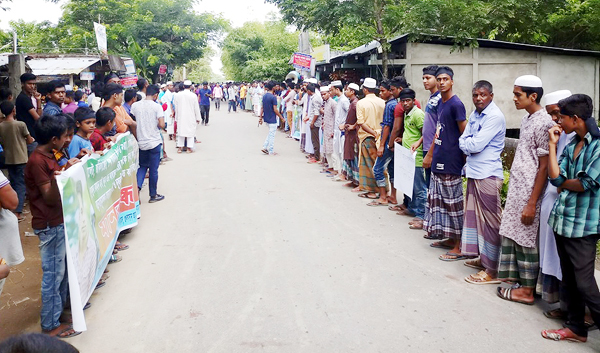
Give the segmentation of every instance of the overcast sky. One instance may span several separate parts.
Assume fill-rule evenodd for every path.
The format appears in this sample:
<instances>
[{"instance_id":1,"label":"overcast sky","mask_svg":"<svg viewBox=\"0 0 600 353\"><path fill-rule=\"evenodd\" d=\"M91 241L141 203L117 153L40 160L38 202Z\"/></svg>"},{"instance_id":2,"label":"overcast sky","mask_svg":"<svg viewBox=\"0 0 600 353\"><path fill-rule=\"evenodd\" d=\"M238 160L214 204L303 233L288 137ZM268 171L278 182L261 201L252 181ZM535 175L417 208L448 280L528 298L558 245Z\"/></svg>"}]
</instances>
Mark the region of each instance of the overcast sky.
<instances>
[{"instance_id":1,"label":"overcast sky","mask_svg":"<svg viewBox=\"0 0 600 353\"><path fill-rule=\"evenodd\" d=\"M267 4L262 0L202 0L195 7L196 12L203 12L220 13L231 22L234 27L240 27L244 22L251 21L264 21L268 12L277 12L277 8L271 4ZM32 21L41 22L46 20L57 23L62 13L61 7L66 1L62 0L57 3L51 3L45 0L14 0L11 2L3 2L4 6L11 8L4 12L0 18L0 28L5 29L9 28L9 21L22 19L28 22ZM220 73L222 65L218 53L213 59L212 66L214 73Z\"/></svg>"}]
</instances>

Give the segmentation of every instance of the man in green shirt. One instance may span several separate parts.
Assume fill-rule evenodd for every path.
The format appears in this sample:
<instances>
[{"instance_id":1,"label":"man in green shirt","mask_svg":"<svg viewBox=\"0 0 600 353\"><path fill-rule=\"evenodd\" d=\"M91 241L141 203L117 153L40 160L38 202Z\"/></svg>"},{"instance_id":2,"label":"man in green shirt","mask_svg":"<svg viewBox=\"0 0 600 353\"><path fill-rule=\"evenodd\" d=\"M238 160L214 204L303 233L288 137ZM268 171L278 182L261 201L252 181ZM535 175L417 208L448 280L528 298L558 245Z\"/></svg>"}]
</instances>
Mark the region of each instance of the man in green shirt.
<instances>
[{"instance_id":1,"label":"man in green shirt","mask_svg":"<svg viewBox=\"0 0 600 353\"><path fill-rule=\"evenodd\" d=\"M407 209L405 214L410 215L414 215L415 219L409 223L411 229L423 229L423 220L425 212L425 204L427 196L427 186L425 182L425 178L423 166L423 149L422 145L423 139L422 131L425 117L425 113L415 105L415 91L409 88L404 88L400 94L399 98L404 109L404 131L402 137L402 145L413 152L417 151L415 158L415 172L413 188L412 199L405 198L405 202Z\"/></svg>"}]
</instances>

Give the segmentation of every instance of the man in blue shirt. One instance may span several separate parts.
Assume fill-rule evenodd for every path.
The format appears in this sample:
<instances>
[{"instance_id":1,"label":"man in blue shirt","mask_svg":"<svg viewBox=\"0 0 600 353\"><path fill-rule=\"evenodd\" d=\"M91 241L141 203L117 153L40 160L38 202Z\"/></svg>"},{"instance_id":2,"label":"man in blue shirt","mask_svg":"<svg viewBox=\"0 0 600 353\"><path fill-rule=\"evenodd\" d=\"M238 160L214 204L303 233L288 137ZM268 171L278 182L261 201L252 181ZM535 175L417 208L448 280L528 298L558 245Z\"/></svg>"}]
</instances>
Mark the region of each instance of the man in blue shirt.
<instances>
[{"instance_id":1,"label":"man in blue shirt","mask_svg":"<svg viewBox=\"0 0 600 353\"><path fill-rule=\"evenodd\" d=\"M44 115L49 115L54 116L62 114L62 110L61 107L64 102L66 94L65 84L58 80L54 80L49 82L47 87L49 92L47 96L48 97L48 101L45 106L43 112Z\"/></svg>"},{"instance_id":2,"label":"man in blue shirt","mask_svg":"<svg viewBox=\"0 0 600 353\"><path fill-rule=\"evenodd\" d=\"M501 154L504 148L506 124L504 115L493 101L493 86L487 81L477 81L472 90L472 99L476 109L471 113L466 127L459 139L459 147L467 157L466 162L467 191L466 196L466 207L461 242L461 251L464 256L479 256L479 260L468 260L468 264L472 267L483 269L477 273L464 278L468 282L474 284L486 284L501 283L497 279L498 262L500 253L501 238L499 231L502 212L500 194L503 183L503 170L501 158Z\"/></svg>"},{"instance_id":3,"label":"man in blue shirt","mask_svg":"<svg viewBox=\"0 0 600 353\"><path fill-rule=\"evenodd\" d=\"M261 150L264 154L275 155L274 148L274 139L277 128L277 117L284 119L277 108L277 99L273 93L273 90L276 85L275 81L269 81L266 85L267 92L262 98L262 105L259 122L262 126L263 120L269 127L269 133L263 145L263 149Z\"/></svg>"},{"instance_id":4,"label":"man in blue shirt","mask_svg":"<svg viewBox=\"0 0 600 353\"><path fill-rule=\"evenodd\" d=\"M212 97L212 90L208 87L208 83L206 81L202 83L202 88L198 90L198 94L201 114L202 122L205 126L208 125L209 119L210 104L210 100Z\"/></svg>"}]
</instances>

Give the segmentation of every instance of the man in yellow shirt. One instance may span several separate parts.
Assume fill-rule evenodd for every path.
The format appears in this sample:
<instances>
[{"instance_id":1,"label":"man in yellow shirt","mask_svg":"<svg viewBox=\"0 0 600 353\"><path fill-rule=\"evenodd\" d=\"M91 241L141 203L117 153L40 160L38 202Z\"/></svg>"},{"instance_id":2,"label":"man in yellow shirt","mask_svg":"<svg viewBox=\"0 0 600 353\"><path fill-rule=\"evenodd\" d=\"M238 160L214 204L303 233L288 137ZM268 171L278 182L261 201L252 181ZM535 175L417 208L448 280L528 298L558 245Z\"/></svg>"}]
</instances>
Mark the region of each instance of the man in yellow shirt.
<instances>
[{"instance_id":1,"label":"man in yellow shirt","mask_svg":"<svg viewBox=\"0 0 600 353\"><path fill-rule=\"evenodd\" d=\"M385 101L375 95L377 88L376 80L372 78L365 78L362 88L365 97L357 102L357 125L361 128L357 131L360 143L359 187L359 191L367 191L357 196L364 198L377 199L378 197L377 192L379 191L373 171L373 167L377 158L378 143L381 133L381 125L383 118L385 107Z\"/></svg>"}]
</instances>

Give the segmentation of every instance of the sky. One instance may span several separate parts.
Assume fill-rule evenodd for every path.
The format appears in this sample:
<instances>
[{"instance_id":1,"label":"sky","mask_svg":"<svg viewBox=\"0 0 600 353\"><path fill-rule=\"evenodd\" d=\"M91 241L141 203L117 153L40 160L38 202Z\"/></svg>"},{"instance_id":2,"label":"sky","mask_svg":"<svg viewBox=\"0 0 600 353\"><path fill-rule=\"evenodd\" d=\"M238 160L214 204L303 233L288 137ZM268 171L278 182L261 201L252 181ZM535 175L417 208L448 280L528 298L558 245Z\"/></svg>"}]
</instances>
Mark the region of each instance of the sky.
<instances>
[{"instance_id":1,"label":"sky","mask_svg":"<svg viewBox=\"0 0 600 353\"><path fill-rule=\"evenodd\" d=\"M259 21L263 22L266 19L269 12L279 12L274 4L267 4L262 0L201 0L195 7L196 12L208 12L219 14L230 21L233 27L241 27L245 21ZM61 6L67 1L61 0L57 3L51 3L45 0L14 0L11 2L3 2L3 6L10 8L1 15L0 28L5 29L9 28L9 21L21 19L28 22L34 21L36 22L49 21L53 23L57 23L62 14ZM217 53L212 60L211 67L216 74L221 72L222 65L218 48L214 46Z\"/></svg>"}]
</instances>

